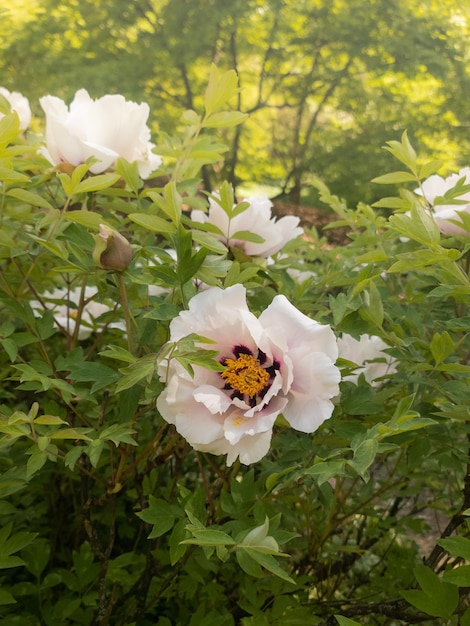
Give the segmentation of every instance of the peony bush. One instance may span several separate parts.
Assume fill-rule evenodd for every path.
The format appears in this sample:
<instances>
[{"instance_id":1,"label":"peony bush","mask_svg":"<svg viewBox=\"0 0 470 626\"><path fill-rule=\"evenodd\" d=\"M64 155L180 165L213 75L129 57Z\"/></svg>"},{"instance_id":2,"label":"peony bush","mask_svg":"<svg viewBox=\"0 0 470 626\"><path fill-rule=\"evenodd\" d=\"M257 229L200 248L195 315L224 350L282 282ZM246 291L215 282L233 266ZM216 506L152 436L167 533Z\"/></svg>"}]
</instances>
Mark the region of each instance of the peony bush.
<instances>
[{"instance_id":1,"label":"peony bush","mask_svg":"<svg viewBox=\"0 0 470 626\"><path fill-rule=\"evenodd\" d=\"M29 104L23 95L2 89L0 128L0 611L1 625L272 626L276 625L469 624L470 486L468 455L470 365L468 167L444 179L437 174L445 164L422 161L405 134L385 147L401 166L370 183L393 186L376 205L352 208L331 193L323 181L312 178L320 198L346 234L343 245L331 245L327 233L301 227L294 215L275 220L272 201L260 196L238 200L230 184L219 180L212 191L201 189L201 168L221 163L225 149L219 136L245 120L230 104L238 90L236 74L211 68L200 111L182 111L180 133L151 137L148 106L111 94L94 99L82 88L69 105L51 94L41 98L40 136L29 131Z\"/></svg>"}]
</instances>

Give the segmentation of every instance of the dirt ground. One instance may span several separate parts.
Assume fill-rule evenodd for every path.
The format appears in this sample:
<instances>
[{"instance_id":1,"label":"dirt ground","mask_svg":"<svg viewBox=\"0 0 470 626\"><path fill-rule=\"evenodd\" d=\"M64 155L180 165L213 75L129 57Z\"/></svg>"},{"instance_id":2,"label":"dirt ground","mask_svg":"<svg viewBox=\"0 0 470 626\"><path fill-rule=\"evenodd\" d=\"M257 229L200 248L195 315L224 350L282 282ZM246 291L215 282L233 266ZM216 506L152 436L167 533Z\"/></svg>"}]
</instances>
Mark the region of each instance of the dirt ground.
<instances>
[{"instance_id":1,"label":"dirt ground","mask_svg":"<svg viewBox=\"0 0 470 626\"><path fill-rule=\"evenodd\" d=\"M279 201L273 201L273 214L277 217L281 217L287 215L295 215L299 217L301 221L301 225L308 228L315 226L321 236L324 236L331 245L341 245L348 242L347 233L348 229L344 227L340 227L331 229L325 229L325 226L337 220L337 215L330 211L309 206L297 205Z\"/></svg>"}]
</instances>

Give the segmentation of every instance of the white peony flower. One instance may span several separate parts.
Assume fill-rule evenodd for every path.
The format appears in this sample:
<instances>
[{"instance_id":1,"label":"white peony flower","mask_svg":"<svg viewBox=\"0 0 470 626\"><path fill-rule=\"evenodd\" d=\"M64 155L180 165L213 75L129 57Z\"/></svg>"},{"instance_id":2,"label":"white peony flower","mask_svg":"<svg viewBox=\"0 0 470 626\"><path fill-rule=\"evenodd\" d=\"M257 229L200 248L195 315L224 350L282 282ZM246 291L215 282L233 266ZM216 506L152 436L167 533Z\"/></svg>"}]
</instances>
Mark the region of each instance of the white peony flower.
<instances>
[{"instance_id":1,"label":"white peony flower","mask_svg":"<svg viewBox=\"0 0 470 626\"><path fill-rule=\"evenodd\" d=\"M161 164L162 158L151 151L153 145L150 141L150 130L146 124L150 110L146 103L138 104L127 100L121 95L106 95L94 101L85 89L77 91L69 109L62 99L49 95L41 98L40 103L46 115L46 147L41 151L54 166L64 161L76 166L93 156L99 160L91 166L90 171L95 174L103 172L115 163L118 157L122 157L131 162L137 161L140 175L144 179Z\"/></svg>"},{"instance_id":2,"label":"white peony flower","mask_svg":"<svg viewBox=\"0 0 470 626\"><path fill-rule=\"evenodd\" d=\"M445 179L437 175L433 175L424 181L421 188L416 189L415 193L424 197L432 207L433 215L441 233L449 235L468 234L468 231L449 220L458 220L458 214L462 212L470 213L470 192L465 193L455 199L468 201L468 204L454 204L450 203L445 205L434 205L434 202L437 197L442 196L448 191L453 188L461 178L465 178L464 184L470 184L470 168L467 167L460 170L458 174L452 174Z\"/></svg>"},{"instance_id":3,"label":"white peony flower","mask_svg":"<svg viewBox=\"0 0 470 626\"><path fill-rule=\"evenodd\" d=\"M315 431L332 413L334 406L331 400L339 391L340 371L335 365L338 350L335 336L329 326L322 325L301 313L283 295L278 295L258 318L248 310L244 286L237 284L224 290L213 287L194 296L189 303L189 310L181 312L170 324L171 341L175 342L193 333L215 341L208 348L218 351L218 360L225 368L220 373L195 365L193 378L175 359L160 365L160 376L168 384L157 400L157 406L163 418L176 426L177 431L197 450L217 454L227 454L227 464L231 465L239 456L241 463L248 464L259 461L269 450L273 426L277 416L281 413L294 429L308 433Z\"/></svg>"},{"instance_id":4,"label":"white peony flower","mask_svg":"<svg viewBox=\"0 0 470 626\"><path fill-rule=\"evenodd\" d=\"M219 204L213 199L209 199L209 209L207 214L200 210L193 210L191 214L192 220L202 223L210 223L216 226L223 234L220 238L229 247L239 246L247 255L254 256L267 257L277 252L289 241L301 235L304 230L298 226L300 221L298 217L292 216L285 216L276 221L271 212L273 204L266 196L254 196L244 201L249 203L248 208L230 220L227 214ZM240 240L233 236L240 231L246 231L257 234L264 239L264 243L257 243Z\"/></svg>"},{"instance_id":5,"label":"white peony flower","mask_svg":"<svg viewBox=\"0 0 470 626\"><path fill-rule=\"evenodd\" d=\"M31 111L28 99L18 92L9 92L5 87L0 87L0 95L4 97L9 103L12 110L16 111L19 118L20 128L23 131L27 129L31 121ZM0 111L0 120L4 115Z\"/></svg>"},{"instance_id":6,"label":"white peony flower","mask_svg":"<svg viewBox=\"0 0 470 626\"><path fill-rule=\"evenodd\" d=\"M66 331L68 335L72 336L75 331L77 320L77 309L80 301L81 293L81 289L68 290L67 288L60 288L44 294L43 299L44 304L53 315L57 326ZM82 312L78 334L78 340L85 340L98 328L95 320L105 313L112 310L108 305L92 300L97 294L95 287L86 287L84 291L84 296L85 304ZM108 325L111 328L116 328L126 331L124 322L116 322ZM39 302L33 301L31 305L34 311L40 311L45 309Z\"/></svg>"},{"instance_id":7,"label":"white peony flower","mask_svg":"<svg viewBox=\"0 0 470 626\"><path fill-rule=\"evenodd\" d=\"M364 374L366 381L374 387L380 386L381 382L376 380L382 377L392 374L396 371L396 360L382 350L390 347L380 337L366 334L357 339L348 334L344 334L338 340L339 357L352 362L358 365L354 373L348 376L343 377L343 380L354 382L356 385L360 374Z\"/></svg>"}]
</instances>

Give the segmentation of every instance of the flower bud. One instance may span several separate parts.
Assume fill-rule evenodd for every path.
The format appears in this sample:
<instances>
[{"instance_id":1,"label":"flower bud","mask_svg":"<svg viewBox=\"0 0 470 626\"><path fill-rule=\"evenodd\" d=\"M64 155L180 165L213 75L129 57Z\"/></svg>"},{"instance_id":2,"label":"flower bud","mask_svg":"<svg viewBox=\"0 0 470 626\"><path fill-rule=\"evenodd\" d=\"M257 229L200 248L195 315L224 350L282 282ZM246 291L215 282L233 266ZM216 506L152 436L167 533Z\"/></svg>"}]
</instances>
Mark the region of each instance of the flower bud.
<instances>
[{"instance_id":1,"label":"flower bud","mask_svg":"<svg viewBox=\"0 0 470 626\"><path fill-rule=\"evenodd\" d=\"M133 255L131 246L128 240L118 232L101 223L99 226L99 234L94 236L95 242L95 247L93 253L93 258L96 264L103 269L122 271L126 269L130 263Z\"/></svg>"}]
</instances>

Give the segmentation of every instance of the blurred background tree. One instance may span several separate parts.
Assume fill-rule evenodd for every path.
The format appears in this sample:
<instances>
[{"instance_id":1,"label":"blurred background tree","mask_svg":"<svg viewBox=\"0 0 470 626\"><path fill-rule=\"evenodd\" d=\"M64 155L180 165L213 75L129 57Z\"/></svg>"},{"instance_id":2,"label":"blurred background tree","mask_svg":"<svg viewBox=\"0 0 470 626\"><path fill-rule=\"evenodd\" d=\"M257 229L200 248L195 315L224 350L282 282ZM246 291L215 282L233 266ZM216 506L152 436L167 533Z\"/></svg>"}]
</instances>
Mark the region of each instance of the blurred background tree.
<instances>
[{"instance_id":1,"label":"blurred background tree","mask_svg":"<svg viewBox=\"0 0 470 626\"><path fill-rule=\"evenodd\" d=\"M228 130L225 138L232 147L222 168L211 170L204 183L215 185L219 176L229 177L241 193L263 191L294 203L317 204L315 192L308 186L311 173L326 179L332 191L353 204L360 200L373 202L382 192L368 181L388 168L392 158L381 148L386 140L397 139L406 128L423 157L443 159L443 173L468 163L468 122L470 5L459 0L318 0L207 0L21 0L0 0L0 84L26 94L38 116L42 114L36 100L47 92L71 101L76 90L84 86L95 97L114 92L150 104L153 128L172 132L178 125L179 110L200 105L211 61L224 68L234 68L239 72L241 88L237 107L251 115L243 126Z\"/></svg>"}]
</instances>

